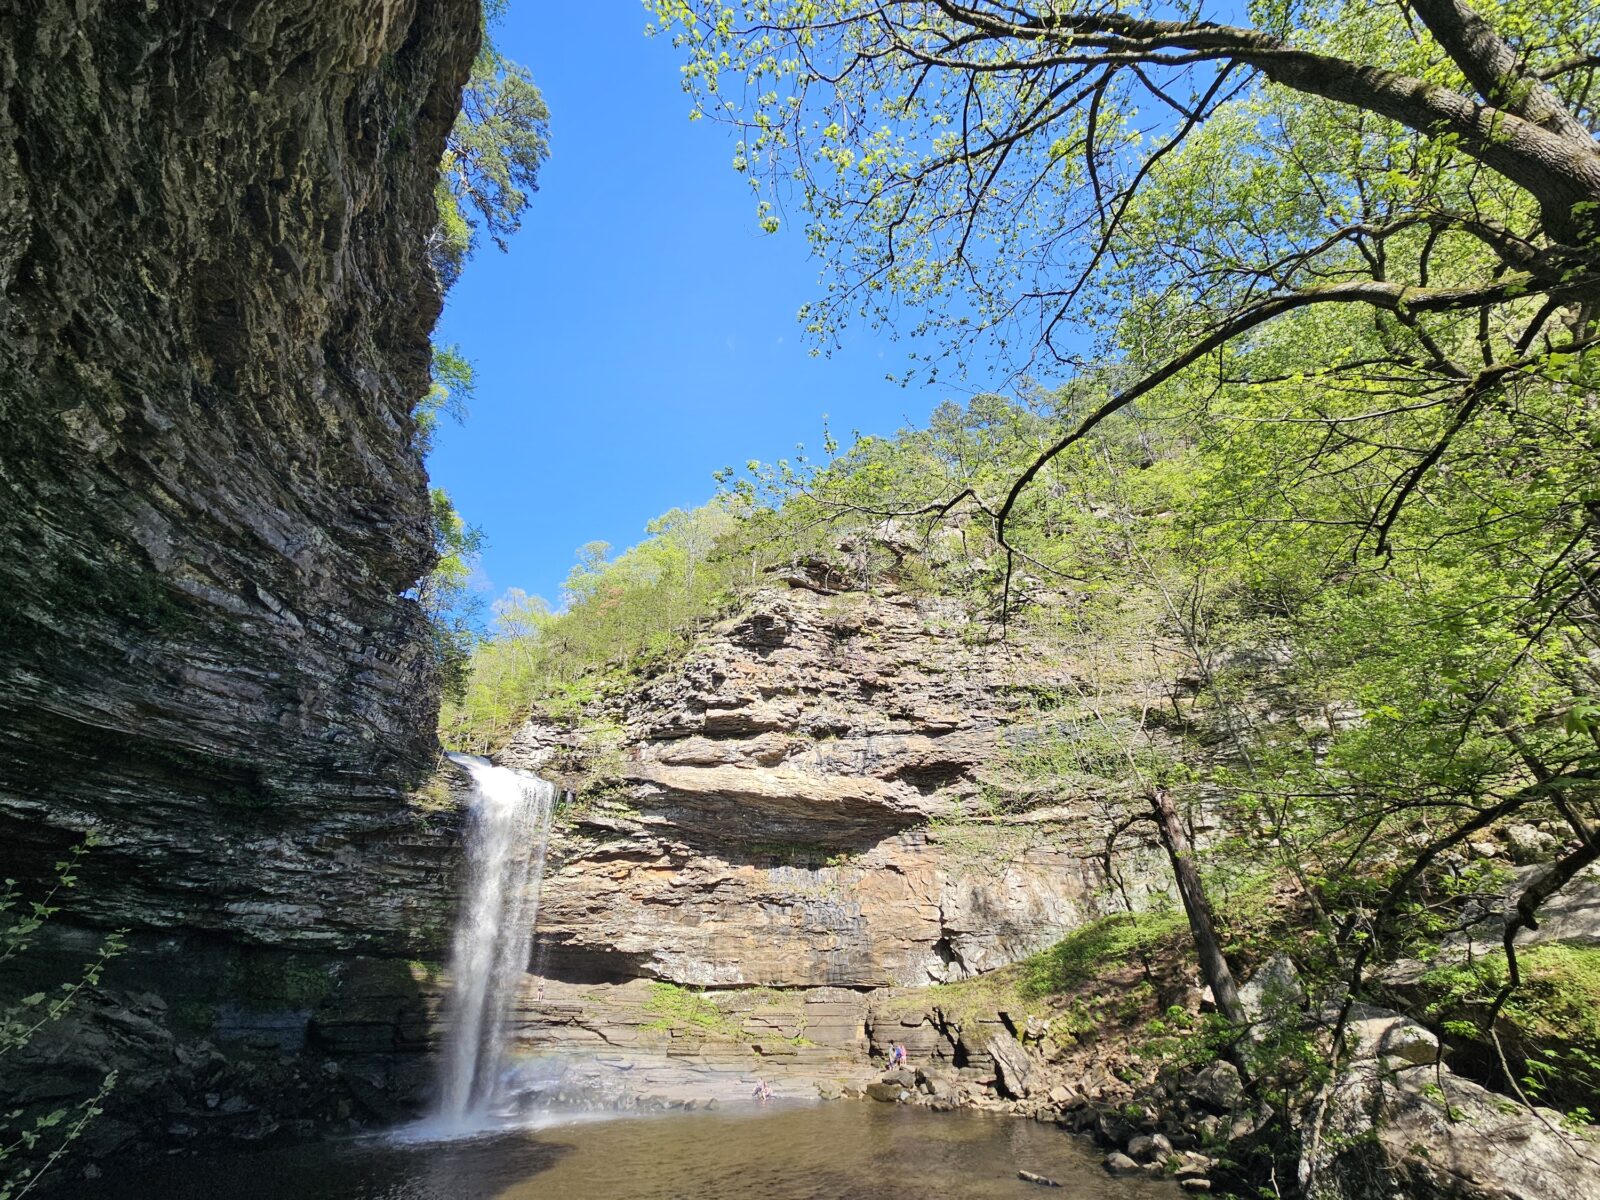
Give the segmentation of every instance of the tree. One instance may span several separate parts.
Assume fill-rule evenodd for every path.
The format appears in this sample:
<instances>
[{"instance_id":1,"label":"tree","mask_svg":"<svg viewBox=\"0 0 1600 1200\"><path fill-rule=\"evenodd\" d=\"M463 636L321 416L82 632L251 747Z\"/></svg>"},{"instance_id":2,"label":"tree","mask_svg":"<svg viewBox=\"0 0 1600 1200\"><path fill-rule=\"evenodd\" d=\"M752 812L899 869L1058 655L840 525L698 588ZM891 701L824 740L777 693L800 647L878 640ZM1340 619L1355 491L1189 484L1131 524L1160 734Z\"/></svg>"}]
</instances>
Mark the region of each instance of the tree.
<instances>
[{"instance_id":1,"label":"tree","mask_svg":"<svg viewBox=\"0 0 1600 1200\"><path fill-rule=\"evenodd\" d=\"M457 345L442 346L436 344L432 349L432 367L430 388L414 411L416 430L415 441L419 451L424 457L431 451L441 415L448 417L458 424L465 420L475 388L475 377L472 365Z\"/></svg>"},{"instance_id":2,"label":"tree","mask_svg":"<svg viewBox=\"0 0 1600 1200\"><path fill-rule=\"evenodd\" d=\"M613 557L608 543L596 540L581 547L563 588L564 609L554 613L544 599L513 588L494 604L494 635L473 648L469 686L446 705L441 721L442 735L452 747L480 750L494 748L535 708L554 720L582 715L585 706L607 691L637 681L677 658L689 645L696 630L724 610L747 557L747 547L735 544L740 522L726 503L717 502L691 510L674 509L647 524L647 539Z\"/></svg>"},{"instance_id":3,"label":"tree","mask_svg":"<svg viewBox=\"0 0 1600 1200\"><path fill-rule=\"evenodd\" d=\"M1125 352L1129 310L1142 309L1174 327L1129 360L1126 381L1064 428L986 508L1002 538L1022 494L1044 465L1111 415L1290 314L1358 307L1387 328L1392 346L1375 364L1326 353L1315 368L1378 385L1396 364L1433 389L1441 422L1430 441L1390 454L1391 477L1367 518L1368 548L1385 553L1400 510L1448 459L1459 433L1518 383L1565 367L1594 343L1593 301L1600 284L1600 152L1591 135L1596 13L1566 0L1507 0L1484 17L1459 0L1418 0L1402 5L1255 3L1252 27L1206 22L1201 5L1180 6L1181 20L1157 19L1154 5L829 0L657 0L652 8L687 54L686 85L697 93L697 113L733 122L743 134L734 162L761 189L763 222L775 228L774 206L797 189L809 238L833 268L829 297L806 314L811 332L826 340L850 311L889 321L901 303L925 308L911 332L948 335L956 346L993 345L1016 370L1083 366L1065 335L1095 325ZM1254 175L1255 195L1218 190L1233 210L1198 213L1170 232L1149 228L1185 145L1222 139L1244 158L1230 167Z\"/></svg>"},{"instance_id":4,"label":"tree","mask_svg":"<svg viewBox=\"0 0 1600 1200\"><path fill-rule=\"evenodd\" d=\"M435 194L438 220L429 243L435 267L446 291L453 285L474 248L479 227L485 229L502 253L515 232L548 152L549 112L527 69L500 54L491 37L492 26L504 13L508 0L492 0L484 5L482 41L462 95L462 106L443 150ZM433 651L447 699L461 700L465 694L482 602L471 594L469 578L483 543L482 529L464 523L446 490L436 487L429 490L437 563L416 589L428 621ZM474 387L474 368L458 346L433 346L431 387L414 409L416 446L424 457L430 451L441 414L463 422Z\"/></svg>"},{"instance_id":5,"label":"tree","mask_svg":"<svg viewBox=\"0 0 1600 1200\"><path fill-rule=\"evenodd\" d=\"M472 655L477 639L477 620L483 606L481 600L473 594L472 575L484 540L480 529L466 524L443 488L429 489L436 558L434 569L417 584L416 597L428 621L433 656L445 696L457 700L464 694L470 676Z\"/></svg>"},{"instance_id":6,"label":"tree","mask_svg":"<svg viewBox=\"0 0 1600 1200\"><path fill-rule=\"evenodd\" d=\"M445 145L436 192L439 221L431 243L435 265L446 288L452 286L475 246L478 229L483 228L501 251L518 228L530 194L538 190L538 173L549 155L549 110L526 68L501 55L489 32L506 8L507 0L485 4L483 40L462 95L462 107Z\"/></svg>"}]
</instances>

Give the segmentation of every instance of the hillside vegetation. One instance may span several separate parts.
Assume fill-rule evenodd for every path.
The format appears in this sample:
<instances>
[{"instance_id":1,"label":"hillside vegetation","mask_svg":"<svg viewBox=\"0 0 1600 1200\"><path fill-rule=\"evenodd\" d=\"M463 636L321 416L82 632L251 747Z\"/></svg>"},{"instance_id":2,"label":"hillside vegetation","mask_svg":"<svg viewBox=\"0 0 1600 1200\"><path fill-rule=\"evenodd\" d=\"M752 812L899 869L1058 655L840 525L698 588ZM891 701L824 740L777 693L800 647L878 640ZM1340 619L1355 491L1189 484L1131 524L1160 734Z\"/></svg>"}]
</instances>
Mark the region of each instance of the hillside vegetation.
<instances>
[{"instance_id":1,"label":"hillside vegetation","mask_svg":"<svg viewBox=\"0 0 1600 1200\"><path fill-rule=\"evenodd\" d=\"M1594 972L1586 950L1514 947L1550 896L1600 859L1600 315L1593 186L1547 187L1506 136L1410 114L1400 100L1291 73L1313 50L1330 77L1404 81L1406 102L1452 97L1528 137L1592 156L1592 16L1521 3L1496 5L1463 41L1461 7L1430 0L1410 6L1251 7L1261 29L1202 28L1128 15L1080 14L1069 27L1010 6L880 6L656 4L684 52L701 111L740 126L739 169L797 185L835 290L808 319L825 340L851 310L887 321L891 297L927 307L942 350L1011 335L1007 364L1047 382L938 409L925 427L725 475L710 506L661 518L646 541L614 559L587 547L557 613L535 601L506 603L443 730L448 743L491 748L531 710L559 719L590 712L686 650L695 632L788 564L817 561L852 586L932 589L961 597L980 636L1002 640L1023 625L1075 652L1083 668L1047 706L1061 714L1054 750L1031 763L1031 787L1116 793L1160 827L1185 894L1194 950L1225 1012L1235 964L1286 948L1304 977L1339 1001L1396 998L1393 963L1422 963L1402 1001L1427 1016L1465 1066L1519 1101L1548 1096L1581 1121L1597 1110ZM1165 701L1131 717L1104 704L1119 659L1138 652L1161 664ZM1192 850L1174 840L1202 809L1226 833ZM718 79L763 80L742 109L718 90ZM1131 132L1141 104L1170 114L1150 139ZM1095 352L1069 357L1053 338L1071 326ZM1274 1086L1314 1090L1321 1074L1307 1070ZM1273 897L1252 916L1237 897ZM1460 934L1478 922L1469 965Z\"/></svg>"}]
</instances>

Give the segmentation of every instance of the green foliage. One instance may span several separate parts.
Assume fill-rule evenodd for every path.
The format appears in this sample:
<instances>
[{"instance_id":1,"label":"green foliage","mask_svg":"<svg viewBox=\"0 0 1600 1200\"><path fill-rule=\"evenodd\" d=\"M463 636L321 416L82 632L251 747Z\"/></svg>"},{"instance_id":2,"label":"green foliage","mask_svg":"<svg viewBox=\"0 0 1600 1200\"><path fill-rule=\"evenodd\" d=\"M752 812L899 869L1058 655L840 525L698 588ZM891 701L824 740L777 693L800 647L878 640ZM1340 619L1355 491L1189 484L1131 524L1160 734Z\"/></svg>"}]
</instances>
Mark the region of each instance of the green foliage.
<instances>
[{"instance_id":1,"label":"green foliage","mask_svg":"<svg viewBox=\"0 0 1600 1200\"><path fill-rule=\"evenodd\" d=\"M1600 948L1561 943L1542 943L1517 951L1523 983L1503 1008L1495 1029L1501 1048L1522 1092L1540 1103L1557 1106L1579 1121L1591 1122L1600 1110ZM1433 968L1423 978L1428 1014L1455 1045L1470 1047L1482 1043L1486 1035L1482 1025L1491 1004L1506 982L1507 965L1502 952ZM1488 1069L1491 1080L1498 1072L1498 1066Z\"/></svg>"},{"instance_id":2,"label":"green foliage","mask_svg":"<svg viewBox=\"0 0 1600 1200\"><path fill-rule=\"evenodd\" d=\"M462 95L462 106L445 145L435 189L437 222L428 247L443 288L450 289L475 247L478 230L483 228L503 252L519 224L548 152L549 112L528 71L496 50L490 31L507 5L502 1L484 5L482 42ZM445 698L460 702L465 695L483 605L467 585L483 540L482 530L464 523L444 489L432 488L431 503L436 565L415 591L428 621L431 648ZM441 414L461 422L474 387L473 368L458 346L433 346L431 387L414 409L415 442L420 455L430 452Z\"/></svg>"},{"instance_id":3,"label":"green foliage","mask_svg":"<svg viewBox=\"0 0 1600 1200\"><path fill-rule=\"evenodd\" d=\"M1343 940L1327 915L1377 910L1421 852L1490 805L1510 803L1518 821L1559 817L1535 770L1562 780L1566 801L1595 812L1595 745L1584 714L1595 690L1592 624L1579 587L1554 598L1547 581L1589 519L1571 504L1588 441L1571 442L1577 397L1531 389L1518 396L1519 432L1484 426L1474 465L1436 481L1426 505L1401 515L1392 538L1405 554L1374 562L1352 558L1370 495L1340 458L1288 476L1285 462L1315 463L1344 396L1303 384L1304 417L1283 417L1284 383L1208 384L1206 408L1177 387L1045 467L1014 513L1006 534L1026 559L1012 585L1010 624L1030 646L1051 645L1071 667L1067 686L1035 696L1007 733L985 789L986 814L934 823L929 836L997 870L1031 844L1032 832L997 828L993 815L1076 797L1134 804L1159 782L1229 831L1199 848L1227 950L1246 963L1291 944L1308 979L1341 985L1365 940ZM956 450L974 429L1007 429L994 409L946 410L927 432L863 442L821 466L757 468L744 482L744 496L766 503L772 519L866 524L968 489L991 511L1051 422L1069 420L1070 394L1015 409L1019 439L998 438L965 460ZM1395 905L1380 933L1383 955L1417 954L1455 921L1463 903L1501 890L1504 867L1439 859ZM1089 929L1028 965L1035 998L1090 980L1130 952L1115 935L1144 919L1123 917ZM1321 1079L1321 1055L1290 1022L1255 1047L1263 1086L1284 1102ZM1307 357L1306 338L1367 336L1360 328L1285 325L1251 351L1285 364ZM994 561L993 526L971 520L956 524L970 561ZM1089 1026L1117 1006L1080 997L1066 1017ZM1589 1051L1577 1037L1558 1051L1577 1080ZM1567 1004L1535 989L1514 1013ZM1004 586L992 570L976 581L974 594ZM937 462L970 464L928 484ZM1524 457L1533 428L1549 433ZM1361 412L1371 399L1357 392L1347 402ZM1182 917L1165 928L1182 943Z\"/></svg>"},{"instance_id":4,"label":"green foliage","mask_svg":"<svg viewBox=\"0 0 1600 1200\"><path fill-rule=\"evenodd\" d=\"M927 826L929 841L947 854L951 862L961 870L978 875L1000 876L1030 849L1046 841L1046 834L1042 829L1015 825L996 819L992 807L988 813L956 814L931 820Z\"/></svg>"},{"instance_id":5,"label":"green foliage","mask_svg":"<svg viewBox=\"0 0 1600 1200\"><path fill-rule=\"evenodd\" d=\"M549 112L527 69L503 56L493 44L490 28L504 5L485 10L482 48L474 62L462 96L462 108L448 138L440 164L436 196L438 222L431 245L435 266L446 287L452 286L475 247L477 232L483 228L502 251L517 229L530 194L538 189L538 174L549 153Z\"/></svg>"},{"instance_id":6,"label":"green foliage","mask_svg":"<svg viewBox=\"0 0 1600 1200\"><path fill-rule=\"evenodd\" d=\"M904 579L906 543L940 589L969 600L972 641L1020 635L1061 651L1064 685L1010 734L975 813L933 826L929 836L998 869L1030 843L990 833L992 816L1063 800L1098 803L1118 836L1159 786L1176 798L1231 955L1243 963L1291 943L1304 979L1337 995L1367 992L1377 963L1428 950L1474 906L1502 899L1494 868L1465 866L1459 848L1511 821L1552 823L1571 868L1600 820L1600 489L1600 323L1594 310L1597 188L1569 172L1556 189L1500 116L1493 134L1405 105L1447 98L1465 113L1541 105L1576 163L1593 149L1596 12L1565 0L1498 0L1480 9L1479 50L1450 47L1428 14L1397 5L1256 3L1201 31L1157 4L859 5L850 0L648 0L682 54L695 113L738 128L734 168L749 178L768 232L785 200L826 267L827 296L801 313L808 334L826 346L853 317L936 338L928 374L974 347L1013 378L1072 369L1057 387L939 409L927 429L871 439L722 477L764 526L816 551L839 532L892 531L901 548L864 557L855 579ZM1474 1027L1505 983L1504 963L1439 969L1437 1017L1488 1062L1497 1032L1523 1092L1595 1114L1594 972L1584 951L1539 947L1493 1032ZM940 998L1051 1004L1074 1030L1151 1004L1152 979L1114 996L1093 981L1153 949L1141 916L1101 921L1021 967L940 991ZM1293 1013L1254 1029L1247 1055L1259 1098L1281 1111L1301 1107L1331 1066ZM1152 1052L1199 1062L1241 1033L1179 1012L1149 1023ZM1466 60L1502 37L1519 66L1484 83ZM1113 837L1103 852L1113 890L1134 909L1117 867L1128 853ZM1278 68L1316 54L1319 78Z\"/></svg>"},{"instance_id":7,"label":"green foliage","mask_svg":"<svg viewBox=\"0 0 1600 1200\"><path fill-rule=\"evenodd\" d=\"M427 621L429 645L445 697L459 698L465 690L483 604L471 589L471 577L483 544L482 530L465 524L444 488L430 488L430 517L436 563L414 592ZM474 371L457 346L435 346L432 355L432 380L429 391L414 411L416 443L424 456L430 449L442 415L461 423L474 389Z\"/></svg>"},{"instance_id":8,"label":"green foliage","mask_svg":"<svg viewBox=\"0 0 1600 1200\"><path fill-rule=\"evenodd\" d=\"M1137 913L1118 913L1091 921L1052 947L1024 960L1020 965L1019 993L1027 999L1081 988L1138 959L1143 959L1185 937L1187 928L1182 911L1167 909Z\"/></svg>"},{"instance_id":9,"label":"green foliage","mask_svg":"<svg viewBox=\"0 0 1600 1200\"><path fill-rule=\"evenodd\" d=\"M1163 1014L1143 1021L1135 1048L1139 1058L1159 1064L1162 1070L1175 1078L1225 1057L1238 1041L1239 1031L1218 1013L1193 1013L1179 1006L1170 1006Z\"/></svg>"},{"instance_id":10,"label":"green foliage","mask_svg":"<svg viewBox=\"0 0 1600 1200\"><path fill-rule=\"evenodd\" d=\"M742 1032L741 1027L704 994L670 982L663 981L652 984L644 1009L656 1018L644 1027L661 1032L684 1030L713 1036L738 1037Z\"/></svg>"},{"instance_id":11,"label":"green foliage","mask_svg":"<svg viewBox=\"0 0 1600 1200\"><path fill-rule=\"evenodd\" d=\"M103 1110L102 1104L118 1080L116 1072L107 1072L94 1093L82 1099L44 1110L21 1108L0 1114L0 1200L19 1200L34 1189ZM22 1051L45 1026L66 1016L76 1008L86 990L97 987L108 964L125 950L125 930L106 935L75 978L62 982L53 990L28 991L14 999L0 998L0 1070L8 1057ZM76 886L79 863L96 841L92 832L54 864L55 877L42 899L24 900L13 878L0 882L0 962L13 978L24 978L21 961L61 906L56 902L62 891Z\"/></svg>"},{"instance_id":12,"label":"green foliage","mask_svg":"<svg viewBox=\"0 0 1600 1200\"><path fill-rule=\"evenodd\" d=\"M444 346L434 345L432 349L432 364L430 388L414 411L416 445L420 454L425 456L431 451L441 415L460 423L466 419L468 403L476 390L473 366L464 356L459 346Z\"/></svg>"},{"instance_id":13,"label":"green foliage","mask_svg":"<svg viewBox=\"0 0 1600 1200\"><path fill-rule=\"evenodd\" d=\"M763 551L745 547L734 538L741 522L732 504L717 502L691 510L675 509L648 523L646 540L612 559L604 542L583 546L565 585L565 608L557 614L544 599L513 589L494 604L493 636L473 650L469 684L441 714L441 738L453 748L483 752L496 746L535 708L554 720L577 720L619 687L647 676L684 653L695 631L726 609L738 584L757 570Z\"/></svg>"},{"instance_id":14,"label":"green foliage","mask_svg":"<svg viewBox=\"0 0 1600 1200\"><path fill-rule=\"evenodd\" d=\"M473 653L478 641L476 622L483 605L470 584L484 535L478 528L466 525L443 488L430 488L431 513L437 562L432 571L418 584L415 594L427 620L431 649L446 700L458 700L466 694L471 671Z\"/></svg>"}]
</instances>

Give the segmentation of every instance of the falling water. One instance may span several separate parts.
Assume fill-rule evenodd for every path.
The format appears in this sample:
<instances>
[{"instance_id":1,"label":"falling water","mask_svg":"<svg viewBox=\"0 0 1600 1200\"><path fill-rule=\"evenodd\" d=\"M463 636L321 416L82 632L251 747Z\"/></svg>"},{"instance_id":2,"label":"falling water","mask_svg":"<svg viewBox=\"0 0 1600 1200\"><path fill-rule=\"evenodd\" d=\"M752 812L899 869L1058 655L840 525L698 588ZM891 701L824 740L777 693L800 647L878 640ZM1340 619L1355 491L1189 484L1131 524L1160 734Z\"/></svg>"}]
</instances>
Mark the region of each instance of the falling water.
<instances>
[{"instance_id":1,"label":"falling water","mask_svg":"<svg viewBox=\"0 0 1600 1200\"><path fill-rule=\"evenodd\" d=\"M504 1060L508 1012L527 967L556 789L551 783L474 756L451 754L451 759L470 773L474 786L466 833L466 885L454 938L451 968L452 989L446 1004L448 1034L441 1074L437 1119L453 1125L486 1115L494 1102Z\"/></svg>"}]
</instances>

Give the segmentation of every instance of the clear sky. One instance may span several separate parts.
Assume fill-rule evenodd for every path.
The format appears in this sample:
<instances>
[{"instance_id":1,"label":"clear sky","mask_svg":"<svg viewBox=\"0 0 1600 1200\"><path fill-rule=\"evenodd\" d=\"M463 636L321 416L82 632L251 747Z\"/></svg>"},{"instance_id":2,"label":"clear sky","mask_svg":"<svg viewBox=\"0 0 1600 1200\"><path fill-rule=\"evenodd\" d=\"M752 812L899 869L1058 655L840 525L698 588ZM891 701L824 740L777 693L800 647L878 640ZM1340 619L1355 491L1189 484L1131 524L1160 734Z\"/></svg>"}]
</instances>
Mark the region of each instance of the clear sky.
<instances>
[{"instance_id":1,"label":"clear sky","mask_svg":"<svg viewBox=\"0 0 1600 1200\"><path fill-rule=\"evenodd\" d=\"M796 317L800 304L819 295L818 269L798 228L762 235L748 185L731 169L732 134L706 121L690 122L671 43L643 36L647 16L638 0L514 0L495 37L506 55L529 66L552 111L552 155L507 255L485 240L448 299L438 336L459 345L477 370L477 394L465 425L442 427L429 465L433 480L450 491L464 517L485 530L484 585L492 596L514 585L556 601L578 545L598 538L620 549L641 539L646 521L666 509L704 502L714 491L713 470L793 454L796 442L819 448L824 414L842 443L853 429L880 434L923 419L953 389L902 387L884 377L906 367L904 345L864 328L830 358L810 357Z\"/></svg>"}]
</instances>

